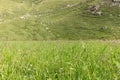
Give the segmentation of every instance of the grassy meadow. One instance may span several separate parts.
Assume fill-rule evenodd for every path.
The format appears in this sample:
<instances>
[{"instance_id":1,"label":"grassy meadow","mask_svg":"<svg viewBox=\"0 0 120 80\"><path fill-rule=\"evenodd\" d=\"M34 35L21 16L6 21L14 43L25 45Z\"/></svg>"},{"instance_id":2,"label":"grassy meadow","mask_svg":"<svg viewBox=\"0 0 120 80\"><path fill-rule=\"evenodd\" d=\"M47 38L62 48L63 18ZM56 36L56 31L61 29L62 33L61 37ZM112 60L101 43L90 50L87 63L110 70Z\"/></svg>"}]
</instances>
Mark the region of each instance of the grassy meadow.
<instances>
[{"instance_id":1,"label":"grassy meadow","mask_svg":"<svg viewBox=\"0 0 120 80\"><path fill-rule=\"evenodd\" d=\"M112 2L109 4L109 0L0 0L0 80L120 80L120 40L119 42L120 36L120 7L117 5L112 5ZM105 1L108 1L106 4Z\"/></svg>"},{"instance_id":2,"label":"grassy meadow","mask_svg":"<svg viewBox=\"0 0 120 80\"><path fill-rule=\"evenodd\" d=\"M4 42L0 42L0 80L120 80L120 41L6 41L8 42L2 41Z\"/></svg>"}]
</instances>

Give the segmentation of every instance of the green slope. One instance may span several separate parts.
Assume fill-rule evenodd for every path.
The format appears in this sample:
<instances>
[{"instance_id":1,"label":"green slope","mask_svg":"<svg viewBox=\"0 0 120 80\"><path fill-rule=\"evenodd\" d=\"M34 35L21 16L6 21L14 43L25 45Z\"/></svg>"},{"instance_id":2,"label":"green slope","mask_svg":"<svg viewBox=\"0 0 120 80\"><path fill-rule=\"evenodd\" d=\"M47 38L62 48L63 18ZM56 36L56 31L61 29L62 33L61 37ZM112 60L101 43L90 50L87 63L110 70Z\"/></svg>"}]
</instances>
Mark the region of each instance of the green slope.
<instances>
[{"instance_id":1,"label":"green slope","mask_svg":"<svg viewBox=\"0 0 120 80\"><path fill-rule=\"evenodd\" d=\"M72 40L87 39L120 39L120 8L116 6L110 7L112 6L107 6L103 5L101 6L101 10L103 13L104 14L100 16L96 15L92 15L91 13L88 13L86 9L90 6L88 5L98 5L98 4L100 0L87 0L86 2L82 0L0 0L0 40L51 40L62 39L68 40L68 39Z\"/></svg>"}]
</instances>

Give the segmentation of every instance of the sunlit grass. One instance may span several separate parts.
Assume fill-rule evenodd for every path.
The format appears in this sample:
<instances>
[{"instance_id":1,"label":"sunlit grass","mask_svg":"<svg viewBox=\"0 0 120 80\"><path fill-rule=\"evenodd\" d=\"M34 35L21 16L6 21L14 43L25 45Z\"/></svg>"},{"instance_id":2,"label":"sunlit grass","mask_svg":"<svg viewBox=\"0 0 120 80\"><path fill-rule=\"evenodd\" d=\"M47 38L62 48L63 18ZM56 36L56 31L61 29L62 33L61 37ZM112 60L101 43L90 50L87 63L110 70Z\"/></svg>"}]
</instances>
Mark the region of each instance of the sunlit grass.
<instances>
[{"instance_id":1,"label":"sunlit grass","mask_svg":"<svg viewBox=\"0 0 120 80\"><path fill-rule=\"evenodd\" d=\"M30 41L28 42L1 42L0 45L0 80L119 80L120 78L120 46L120 42L114 41L102 42L104 41L48 41L34 42Z\"/></svg>"}]
</instances>

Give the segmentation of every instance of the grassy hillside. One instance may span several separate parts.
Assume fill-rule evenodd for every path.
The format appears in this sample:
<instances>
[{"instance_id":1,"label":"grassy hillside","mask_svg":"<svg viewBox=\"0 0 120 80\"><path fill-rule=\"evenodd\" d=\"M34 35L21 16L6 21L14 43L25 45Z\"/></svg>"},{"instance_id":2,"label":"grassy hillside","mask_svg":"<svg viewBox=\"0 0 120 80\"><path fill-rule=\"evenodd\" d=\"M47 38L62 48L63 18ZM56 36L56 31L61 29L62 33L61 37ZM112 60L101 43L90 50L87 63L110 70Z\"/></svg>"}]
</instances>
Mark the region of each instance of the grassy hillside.
<instances>
[{"instance_id":1,"label":"grassy hillside","mask_svg":"<svg viewBox=\"0 0 120 80\"><path fill-rule=\"evenodd\" d=\"M0 40L45 40L68 39L76 39L74 40L81 39L120 39L120 8L116 6L110 7L112 6L109 6L101 5L101 10L103 14L101 16L97 15L94 15L86 11L90 5L98 5L100 1L101 0L89 0L85 1L81 0L0 0Z\"/></svg>"}]
</instances>

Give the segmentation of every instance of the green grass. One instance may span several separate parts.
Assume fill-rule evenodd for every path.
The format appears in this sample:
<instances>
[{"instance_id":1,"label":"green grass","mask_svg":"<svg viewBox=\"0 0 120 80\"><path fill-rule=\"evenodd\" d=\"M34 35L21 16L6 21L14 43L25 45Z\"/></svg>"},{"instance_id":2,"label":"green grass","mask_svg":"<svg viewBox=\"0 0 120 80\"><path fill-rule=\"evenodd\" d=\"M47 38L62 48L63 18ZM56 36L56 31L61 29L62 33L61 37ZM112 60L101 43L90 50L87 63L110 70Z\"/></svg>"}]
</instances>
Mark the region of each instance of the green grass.
<instances>
[{"instance_id":1,"label":"green grass","mask_svg":"<svg viewBox=\"0 0 120 80\"><path fill-rule=\"evenodd\" d=\"M37 41L39 42L34 41L22 42L16 41L18 42L0 42L0 80L120 80L120 41Z\"/></svg>"}]
</instances>

